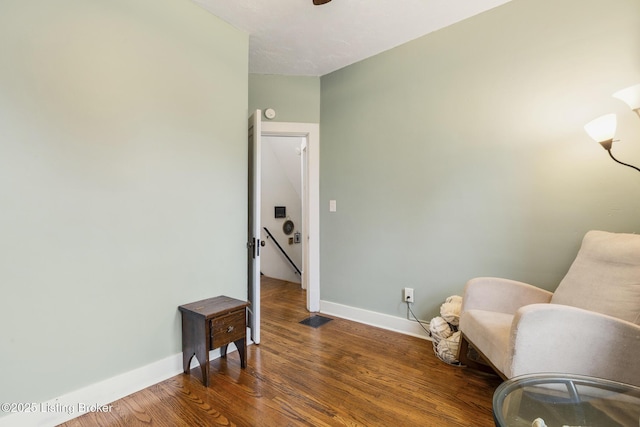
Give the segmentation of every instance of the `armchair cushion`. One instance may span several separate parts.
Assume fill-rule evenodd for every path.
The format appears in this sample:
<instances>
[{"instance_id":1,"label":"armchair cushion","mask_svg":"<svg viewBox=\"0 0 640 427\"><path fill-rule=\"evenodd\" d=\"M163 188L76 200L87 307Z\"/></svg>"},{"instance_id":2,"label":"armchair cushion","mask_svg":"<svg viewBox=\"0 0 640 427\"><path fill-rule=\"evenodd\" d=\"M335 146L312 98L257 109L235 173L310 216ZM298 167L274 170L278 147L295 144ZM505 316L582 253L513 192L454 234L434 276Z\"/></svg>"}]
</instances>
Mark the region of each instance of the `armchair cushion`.
<instances>
[{"instance_id":1,"label":"armchair cushion","mask_svg":"<svg viewBox=\"0 0 640 427\"><path fill-rule=\"evenodd\" d=\"M468 337L472 337L474 347L481 351L482 353L495 368L504 373L506 369L505 363L507 356L505 349L509 347L510 332L514 316L513 314L509 314L483 310L468 310L463 313L464 319L461 315L461 325L464 325L463 333Z\"/></svg>"}]
</instances>

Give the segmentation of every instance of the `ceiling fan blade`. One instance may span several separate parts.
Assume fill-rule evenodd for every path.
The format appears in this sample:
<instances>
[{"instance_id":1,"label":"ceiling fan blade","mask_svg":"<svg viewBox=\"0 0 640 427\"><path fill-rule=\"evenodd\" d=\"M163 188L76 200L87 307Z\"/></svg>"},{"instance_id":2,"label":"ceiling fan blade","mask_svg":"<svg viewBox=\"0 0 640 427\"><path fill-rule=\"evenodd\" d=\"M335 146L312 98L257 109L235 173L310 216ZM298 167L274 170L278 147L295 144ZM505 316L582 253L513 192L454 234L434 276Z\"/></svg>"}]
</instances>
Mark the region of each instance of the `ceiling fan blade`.
<instances>
[{"instance_id":1,"label":"ceiling fan blade","mask_svg":"<svg viewBox=\"0 0 640 427\"><path fill-rule=\"evenodd\" d=\"M332 0L313 0L313 4L316 5L320 5L325 4L331 1Z\"/></svg>"}]
</instances>

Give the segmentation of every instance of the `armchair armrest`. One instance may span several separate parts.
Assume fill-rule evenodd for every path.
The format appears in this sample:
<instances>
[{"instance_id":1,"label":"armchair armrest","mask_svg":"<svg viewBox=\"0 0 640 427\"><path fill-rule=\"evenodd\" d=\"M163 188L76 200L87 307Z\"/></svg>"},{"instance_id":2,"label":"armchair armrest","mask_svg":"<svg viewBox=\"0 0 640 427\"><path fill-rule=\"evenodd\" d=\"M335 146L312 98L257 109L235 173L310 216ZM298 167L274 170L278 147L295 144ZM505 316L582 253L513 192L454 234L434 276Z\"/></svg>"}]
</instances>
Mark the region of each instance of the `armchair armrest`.
<instances>
[{"instance_id":1,"label":"armchair armrest","mask_svg":"<svg viewBox=\"0 0 640 427\"><path fill-rule=\"evenodd\" d=\"M602 314L574 307L557 304L536 304L523 307L517 311L510 331L509 358L505 364L505 374L508 378L529 373L550 372L557 372L600 377L640 386L640 341L640 326L633 323Z\"/></svg>"},{"instance_id":2,"label":"armchair armrest","mask_svg":"<svg viewBox=\"0 0 640 427\"><path fill-rule=\"evenodd\" d=\"M520 307L531 304L542 303L548 303L551 299L553 293L543 289L521 282L507 279L491 277L480 277L469 280L466 285L463 294L462 311L476 309L510 314L514 314Z\"/></svg>"}]
</instances>

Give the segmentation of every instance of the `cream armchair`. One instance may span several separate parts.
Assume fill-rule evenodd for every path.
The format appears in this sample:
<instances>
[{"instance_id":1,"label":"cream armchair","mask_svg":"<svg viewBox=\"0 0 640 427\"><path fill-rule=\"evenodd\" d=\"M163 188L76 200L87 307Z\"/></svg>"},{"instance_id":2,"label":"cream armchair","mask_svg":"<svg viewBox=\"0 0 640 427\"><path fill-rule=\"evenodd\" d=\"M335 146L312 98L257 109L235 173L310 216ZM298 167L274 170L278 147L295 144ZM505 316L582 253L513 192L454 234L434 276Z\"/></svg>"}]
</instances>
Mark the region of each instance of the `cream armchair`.
<instances>
[{"instance_id":1,"label":"cream armchair","mask_svg":"<svg viewBox=\"0 0 640 427\"><path fill-rule=\"evenodd\" d=\"M533 373L549 372L588 375L640 386L640 235L591 231L585 235L578 254L566 275L554 293L520 282L497 278L476 278L469 281L464 290L459 328L462 336L458 360L471 367L480 367L468 355L469 344L504 378Z\"/></svg>"}]
</instances>

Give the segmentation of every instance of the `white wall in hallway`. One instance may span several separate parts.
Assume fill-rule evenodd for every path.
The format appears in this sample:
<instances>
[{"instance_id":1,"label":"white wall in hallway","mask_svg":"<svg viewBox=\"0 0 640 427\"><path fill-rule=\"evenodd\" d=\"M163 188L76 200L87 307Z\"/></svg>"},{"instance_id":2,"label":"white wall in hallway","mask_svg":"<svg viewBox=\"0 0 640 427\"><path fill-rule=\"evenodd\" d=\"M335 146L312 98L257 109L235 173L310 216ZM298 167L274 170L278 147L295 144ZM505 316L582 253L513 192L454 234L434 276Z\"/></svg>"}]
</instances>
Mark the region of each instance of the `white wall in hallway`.
<instances>
[{"instance_id":1,"label":"white wall in hallway","mask_svg":"<svg viewBox=\"0 0 640 427\"><path fill-rule=\"evenodd\" d=\"M302 266L302 244L288 244L289 237L294 237L294 233L302 231L302 193L300 148L304 138L298 137L282 137L264 136L262 142L262 197L261 218L262 226L268 229L300 270ZM261 237L266 243L261 252L261 270L264 275L284 280L300 283L300 277L264 231ZM295 224L294 232L287 236L283 231L282 225L287 218L291 220ZM285 206L287 215L286 219L274 217L274 206Z\"/></svg>"}]
</instances>

